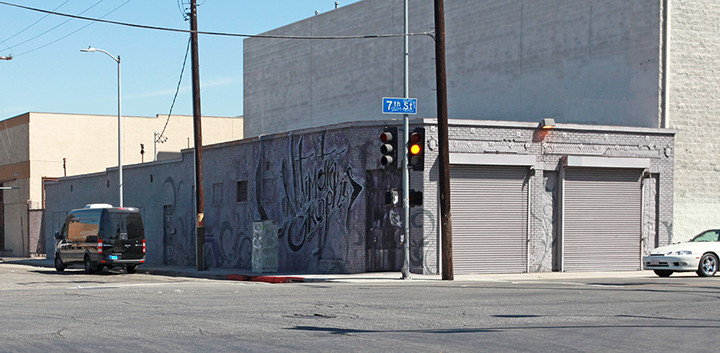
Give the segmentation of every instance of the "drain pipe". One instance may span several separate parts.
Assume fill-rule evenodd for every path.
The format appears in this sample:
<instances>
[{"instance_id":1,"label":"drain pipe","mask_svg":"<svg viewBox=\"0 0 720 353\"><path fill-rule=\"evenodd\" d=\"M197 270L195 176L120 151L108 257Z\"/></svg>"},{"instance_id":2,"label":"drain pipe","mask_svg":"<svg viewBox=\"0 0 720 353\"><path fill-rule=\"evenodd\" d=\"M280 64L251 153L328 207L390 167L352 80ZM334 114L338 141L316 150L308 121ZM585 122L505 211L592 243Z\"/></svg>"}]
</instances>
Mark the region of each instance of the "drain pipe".
<instances>
[{"instance_id":1,"label":"drain pipe","mask_svg":"<svg viewBox=\"0 0 720 353\"><path fill-rule=\"evenodd\" d=\"M662 38L663 42L662 61L662 91L663 89L662 105L661 128L669 128L670 126L669 112L670 86L669 78L670 74L670 66L671 62L670 57L671 9L671 0L663 0L663 33Z\"/></svg>"}]
</instances>

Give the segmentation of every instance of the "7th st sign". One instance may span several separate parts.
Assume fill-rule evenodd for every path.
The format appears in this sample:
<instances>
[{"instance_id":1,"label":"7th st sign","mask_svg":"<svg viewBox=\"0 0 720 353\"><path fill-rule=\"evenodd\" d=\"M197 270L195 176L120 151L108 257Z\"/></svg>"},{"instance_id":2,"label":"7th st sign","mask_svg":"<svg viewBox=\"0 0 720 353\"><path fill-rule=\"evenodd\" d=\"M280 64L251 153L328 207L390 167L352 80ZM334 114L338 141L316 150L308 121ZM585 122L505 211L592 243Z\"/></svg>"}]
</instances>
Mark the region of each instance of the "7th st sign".
<instances>
[{"instance_id":1,"label":"7th st sign","mask_svg":"<svg viewBox=\"0 0 720 353\"><path fill-rule=\"evenodd\" d=\"M384 97L382 100L382 112L385 114L417 114L417 98L400 98Z\"/></svg>"}]
</instances>

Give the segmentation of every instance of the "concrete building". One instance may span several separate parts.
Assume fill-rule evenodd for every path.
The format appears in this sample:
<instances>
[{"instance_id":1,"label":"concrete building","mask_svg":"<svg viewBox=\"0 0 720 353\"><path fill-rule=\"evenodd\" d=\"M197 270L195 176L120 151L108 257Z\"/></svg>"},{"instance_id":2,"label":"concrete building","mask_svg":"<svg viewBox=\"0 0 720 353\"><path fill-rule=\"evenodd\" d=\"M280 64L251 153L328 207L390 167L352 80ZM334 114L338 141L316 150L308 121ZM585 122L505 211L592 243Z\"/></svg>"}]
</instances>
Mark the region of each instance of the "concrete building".
<instances>
[{"instance_id":1,"label":"concrete building","mask_svg":"<svg viewBox=\"0 0 720 353\"><path fill-rule=\"evenodd\" d=\"M716 58L720 45L720 8L715 0L573 0L458 0L445 2L446 24L449 118L536 122L549 117L561 123L676 129L677 133L675 154L674 221L668 225L670 241L684 240L705 229L719 227L720 191L715 185L720 176L720 145L711 138L720 132L720 101L716 99L720 91L720 62ZM252 136L348 121L384 121L379 105L382 96L403 96L402 38L330 41L304 41L252 38L245 40L245 75L244 108L246 136ZM403 33L403 0L366 0L265 33L316 36ZM410 95L418 99L418 117L435 117L434 41L425 35L410 37ZM419 0L410 2L410 33L433 31L433 0Z\"/></svg>"},{"instance_id":2,"label":"concrete building","mask_svg":"<svg viewBox=\"0 0 720 353\"><path fill-rule=\"evenodd\" d=\"M502 0L458 0L446 3L450 155L455 264L456 273L612 270L638 270L641 257L654 247L689 237L702 228L716 227L713 215L719 194L713 190L715 144L702 137L718 128L713 119L716 64L708 59L718 47L717 21L720 11L711 1L647 0L510 1ZM245 42L244 140L209 146L205 155L206 263L216 267L251 268L255 222L268 222L278 228L278 270L310 272L399 271L402 260L399 209L385 204L384 191L400 186L400 171L381 168L378 137L385 127L401 123L379 112L382 96L402 96L402 39L294 40L251 38ZM128 167L128 173L136 173L128 200L143 209L148 234L148 262L190 266L194 262L191 151L183 151L183 159ZM411 271L423 273L439 273L439 229L437 197L437 134L435 116L434 42L423 34L411 38L410 95L418 98L419 109L411 125L427 128L425 171L411 173L411 188L425 193L423 205L412 209L410 220ZM342 35L402 33L402 0L366 0L268 32L279 35ZM62 178L48 187L48 207L57 223L69 209L113 196L101 187L114 177L109 173ZM411 1L410 32L432 31L432 0ZM539 129L538 122L553 117L557 126L549 131ZM675 168L689 179L674 178Z\"/></svg>"},{"instance_id":3,"label":"concrete building","mask_svg":"<svg viewBox=\"0 0 720 353\"><path fill-rule=\"evenodd\" d=\"M601 270L639 270L641 256L661 242L666 244L672 212L672 164L673 131L659 129L559 124L550 132L539 129L536 123L491 121L452 120L450 126L453 200L453 223L456 273L496 273ZM377 271L399 271L402 263L400 208L385 204L385 192L400 185L400 169L384 169L379 163L379 136L386 124L398 124L398 120L379 122L354 122L268 135L204 147L205 233L205 263L210 267L251 269L265 249L257 249L264 234L256 229L269 223L274 232L275 272L350 273ZM126 166L126 205L140 207L145 222L148 264L184 266L195 265L194 199L192 150L184 150L181 159ZM439 272L437 182L437 135L434 119L413 119L412 126L426 126L427 150L424 172L411 171L411 188L425 192L423 206L411 209L411 270L416 273L435 273ZM52 233L60 228L67 212L91 202L106 202L115 198L114 190L105 186L118 176L114 168L107 172L67 177L47 184L46 238L52 250Z\"/></svg>"},{"instance_id":4,"label":"concrete building","mask_svg":"<svg viewBox=\"0 0 720 353\"><path fill-rule=\"evenodd\" d=\"M32 253L44 252L44 242L41 238L42 230L42 211L45 206L44 182L68 175L73 175L103 171L107 168L116 168L118 159L117 116L109 116L29 112L0 122L0 146L3 150L0 154L0 185L19 189L1 191L0 214L0 254L6 256L26 256ZM152 161L154 149L154 133L163 131L167 116L145 117L123 116L123 164L133 164ZM193 132L191 116L172 116L167 126L162 143L156 144L161 156L169 152L177 159L181 149L191 147ZM203 139L207 144L243 138L242 118L204 117ZM107 187L115 191L115 196L105 201L118 204L118 179L108 180ZM144 147L144 154L141 154L141 143Z\"/></svg>"}]
</instances>

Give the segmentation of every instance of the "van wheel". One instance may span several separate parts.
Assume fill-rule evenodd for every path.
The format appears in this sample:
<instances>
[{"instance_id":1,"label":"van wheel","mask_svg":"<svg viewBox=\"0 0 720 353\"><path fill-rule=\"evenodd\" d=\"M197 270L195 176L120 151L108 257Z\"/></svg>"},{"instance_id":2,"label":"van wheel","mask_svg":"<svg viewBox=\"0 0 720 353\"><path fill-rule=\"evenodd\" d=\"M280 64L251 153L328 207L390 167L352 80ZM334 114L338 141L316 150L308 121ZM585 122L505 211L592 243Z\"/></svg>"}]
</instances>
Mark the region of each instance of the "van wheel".
<instances>
[{"instance_id":1,"label":"van wheel","mask_svg":"<svg viewBox=\"0 0 720 353\"><path fill-rule=\"evenodd\" d=\"M56 271L61 272L62 272L65 270L65 266L60 257L59 254L55 254L54 266L55 266Z\"/></svg>"},{"instance_id":2,"label":"van wheel","mask_svg":"<svg viewBox=\"0 0 720 353\"><path fill-rule=\"evenodd\" d=\"M133 274L137 272L137 265L126 265L125 269L128 274Z\"/></svg>"},{"instance_id":3,"label":"van wheel","mask_svg":"<svg viewBox=\"0 0 720 353\"><path fill-rule=\"evenodd\" d=\"M84 259L84 264L85 272L89 274L96 273L98 272L98 269L96 265L92 263L89 256L87 254Z\"/></svg>"}]
</instances>

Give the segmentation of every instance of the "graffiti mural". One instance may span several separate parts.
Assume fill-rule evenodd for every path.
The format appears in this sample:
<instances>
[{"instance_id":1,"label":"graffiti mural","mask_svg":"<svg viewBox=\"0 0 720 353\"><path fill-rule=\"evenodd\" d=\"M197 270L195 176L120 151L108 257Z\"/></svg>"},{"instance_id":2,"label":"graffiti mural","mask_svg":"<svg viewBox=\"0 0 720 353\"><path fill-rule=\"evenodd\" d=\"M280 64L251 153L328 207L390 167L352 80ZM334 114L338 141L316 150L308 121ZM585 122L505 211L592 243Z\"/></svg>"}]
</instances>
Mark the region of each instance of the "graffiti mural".
<instances>
[{"instance_id":1,"label":"graffiti mural","mask_svg":"<svg viewBox=\"0 0 720 353\"><path fill-rule=\"evenodd\" d=\"M163 184L166 195L166 199L169 199L168 204L163 206L163 263L168 265L189 266L195 262L194 229L191 216L185 207L180 207L180 192L183 185L183 181L176 182L173 177L167 177ZM186 215L180 210L185 210Z\"/></svg>"},{"instance_id":2,"label":"graffiti mural","mask_svg":"<svg viewBox=\"0 0 720 353\"><path fill-rule=\"evenodd\" d=\"M357 181L347 157L347 147L327 147L326 135L322 134L316 144L306 144L303 136L290 146L290 158L282 162L282 213L283 217L279 235L284 238L288 249L295 254L309 246L311 254L319 259L340 259L337 253L338 248L332 248L328 254L328 236L338 237L347 237L351 221L351 211L363 189L362 185ZM336 244L342 248L344 244Z\"/></svg>"},{"instance_id":3,"label":"graffiti mural","mask_svg":"<svg viewBox=\"0 0 720 353\"><path fill-rule=\"evenodd\" d=\"M557 182L557 174L551 173L545 173L542 186L543 190L539 194L537 205L531 208L532 216L539 228L539 232L536 232L537 238L530 244L534 247L531 252L534 256L529 260L535 272L552 271L552 255L555 244L555 235L556 210L557 200L556 196Z\"/></svg>"}]
</instances>

